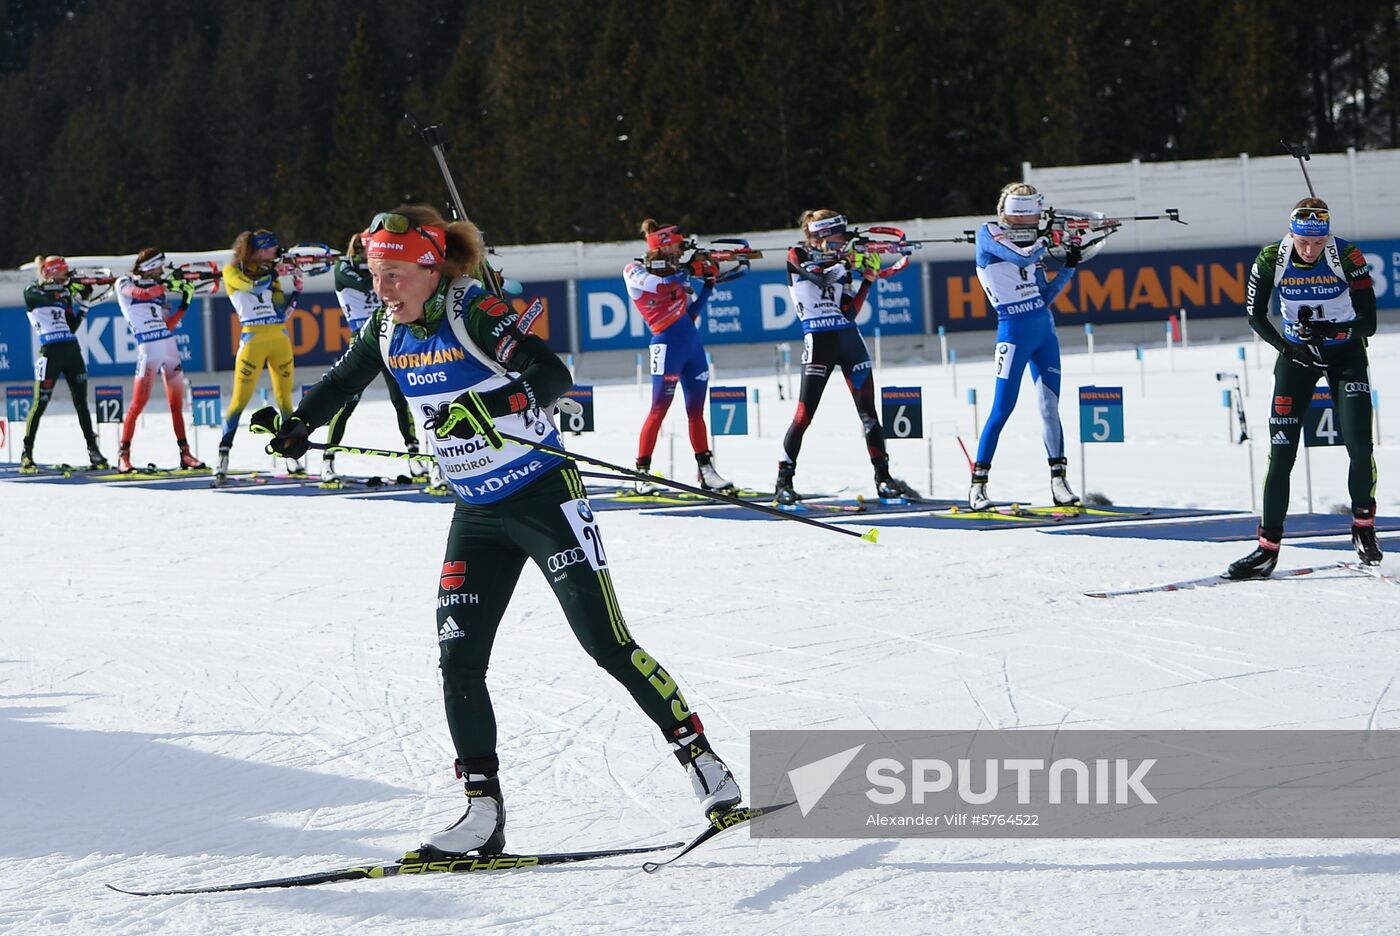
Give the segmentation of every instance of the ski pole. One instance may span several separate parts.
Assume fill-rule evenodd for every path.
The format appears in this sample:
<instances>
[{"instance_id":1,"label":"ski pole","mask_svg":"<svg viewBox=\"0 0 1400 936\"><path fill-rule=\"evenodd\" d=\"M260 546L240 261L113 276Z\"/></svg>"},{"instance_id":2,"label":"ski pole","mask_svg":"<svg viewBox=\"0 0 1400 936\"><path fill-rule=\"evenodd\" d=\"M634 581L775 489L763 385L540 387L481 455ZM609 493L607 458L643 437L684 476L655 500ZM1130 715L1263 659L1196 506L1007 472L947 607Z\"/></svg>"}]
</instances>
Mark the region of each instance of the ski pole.
<instances>
[{"instance_id":1,"label":"ski pole","mask_svg":"<svg viewBox=\"0 0 1400 936\"><path fill-rule=\"evenodd\" d=\"M1285 149L1297 160L1304 177L1311 196L1315 198L1317 197L1306 168L1305 162L1311 159L1307 142L1295 143L1290 143L1284 140L1279 140Z\"/></svg>"},{"instance_id":2,"label":"ski pole","mask_svg":"<svg viewBox=\"0 0 1400 936\"><path fill-rule=\"evenodd\" d=\"M873 543L878 541L878 529L872 528L863 533L837 525L825 523L759 503L693 486L659 476L646 475L609 462L565 450L542 442L529 440L506 433L499 433L502 439L530 447L571 460L583 462L615 472L623 478L661 484L689 493L774 516L781 519L796 521ZM339 445L330 446L323 443L309 442L307 448L328 452L405 459L429 457L421 453L416 455L400 451ZM269 454L276 454L268 447Z\"/></svg>"},{"instance_id":3,"label":"ski pole","mask_svg":"<svg viewBox=\"0 0 1400 936\"><path fill-rule=\"evenodd\" d=\"M843 527L818 521L769 506L657 476L646 475L607 461L562 449L537 440L530 440L505 433L498 433L502 439L530 447L571 460L580 461L615 472L625 477L661 484L686 492L774 516L781 519L792 520L853 537L869 542L877 542L878 532L874 527L862 534Z\"/></svg>"},{"instance_id":4,"label":"ski pole","mask_svg":"<svg viewBox=\"0 0 1400 936\"><path fill-rule=\"evenodd\" d=\"M974 461L961 437L957 436L957 440L971 471L975 469Z\"/></svg>"}]
</instances>

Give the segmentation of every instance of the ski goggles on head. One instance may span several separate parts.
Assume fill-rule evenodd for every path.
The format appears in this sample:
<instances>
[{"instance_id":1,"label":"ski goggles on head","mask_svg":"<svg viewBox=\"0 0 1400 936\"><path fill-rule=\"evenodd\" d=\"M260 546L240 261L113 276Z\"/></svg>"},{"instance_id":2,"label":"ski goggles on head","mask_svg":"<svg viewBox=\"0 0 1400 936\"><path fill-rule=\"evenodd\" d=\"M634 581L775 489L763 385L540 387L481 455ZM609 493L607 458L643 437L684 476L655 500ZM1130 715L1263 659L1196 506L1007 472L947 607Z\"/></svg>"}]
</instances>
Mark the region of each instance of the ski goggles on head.
<instances>
[{"instance_id":1,"label":"ski goggles on head","mask_svg":"<svg viewBox=\"0 0 1400 936\"><path fill-rule=\"evenodd\" d=\"M646 234L646 240L649 251L660 250L682 245L684 238L675 225L668 225Z\"/></svg>"},{"instance_id":2,"label":"ski goggles on head","mask_svg":"<svg viewBox=\"0 0 1400 936\"><path fill-rule=\"evenodd\" d=\"M837 215L832 217L819 220L808 221L807 228L809 236L819 239L826 239L835 236L844 236L847 232L847 218L843 215Z\"/></svg>"},{"instance_id":3,"label":"ski goggles on head","mask_svg":"<svg viewBox=\"0 0 1400 936\"><path fill-rule=\"evenodd\" d=\"M1021 194L1019 195L1009 195L1005 200L1002 211L1002 216L1027 216L1034 215L1038 217L1043 211L1043 196L1039 194Z\"/></svg>"},{"instance_id":4,"label":"ski goggles on head","mask_svg":"<svg viewBox=\"0 0 1400 936\"><path fill-rule=\"evenodd\" d=\"M65 258L58 256L49 256L44 259L40 266L41 275L46 279L54 280L66 277L70 271Z\"/></svg>"},{"instance_id":5,"label":"ski goggles on head","mask_svg":"<svg viewBox=\"0 0 1400 936\"><path fill-rule=\"evenodd\" d=\"M135 266L135 272L142 273L155 273L160 271L166 264L166 258L162 251Z\"/></svg>"},{"instance_id":6,"label":"ski goggles on head","mask_svg":"<svg viewBox=\"0 0 1400 936\"><path fill-rule=\"evenodd\" d=\"M360 235L367 259L403 260L425 266L434 266L445 260L446 232L444 228L434 225L415 225L406 217L397 213L382 212L373 217L369 227Z\"/></svg>"},{"instance_id":7,"label":"ski goggles on head","mask_svg":"<svg viewBox=\"0 0 1400 936\"><path fill-rule=\"evenodd\" d=\"M1327 236L1330 231L1330 213L1328 209L1313 207L1295 208L1290 216L1290 231L1295 234L1306 237Z\"/></svg>"},{"instance_id":8,"label":"ski goggles on head","mask_svg":"<svg viewBox=\"0 0 1400 936\"><path fill-rule=\"evenodd\" d=\"M275 233L268 231L257 231L252 234L249 241L250 248L255 251L279 247L279 242Z\"/></svg>"}]
</instances>

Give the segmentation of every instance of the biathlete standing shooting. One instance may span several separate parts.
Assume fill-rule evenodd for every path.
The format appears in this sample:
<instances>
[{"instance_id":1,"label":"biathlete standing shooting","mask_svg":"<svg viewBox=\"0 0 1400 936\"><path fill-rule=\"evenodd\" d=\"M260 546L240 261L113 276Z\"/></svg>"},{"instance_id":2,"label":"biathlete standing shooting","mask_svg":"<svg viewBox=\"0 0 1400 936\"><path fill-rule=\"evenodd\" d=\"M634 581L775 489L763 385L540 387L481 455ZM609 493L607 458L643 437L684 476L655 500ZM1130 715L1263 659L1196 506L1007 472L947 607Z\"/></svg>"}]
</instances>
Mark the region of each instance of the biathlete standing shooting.
<instances>
[{"instance_id":1,"label":"biathlete standing shooting","mask_svg":"<svg viewBox=\"0 0 1400 936\"><path fill-rule=\"evenodd\" d=\"M660 226L654 219L646 219L640 227L648 246L644 257L625 266L624 279L628 294L651 331L649 353L652 388L651 406L640 430L636 471L649 474L659 431L675 395L678 383L683 389L691 445L696 457L699 485L708 490L731 491L735 486L717 473L704 416L710 370L697 323L718 274L718 265L699 258L693 265L682 269L681 254L686 240L675 225ZM654 485L638 481L638 493L652 493L659 489Z\"/></svg>"},{"instance_id":2,"label":"biathlete standing shooting","mask_svg":"<svg viewBox=\"0 0 1400 936\"><path fill-rule=\"evenodd\" d=\"M800 499L793 486L796 465L806 430L816 412L829 377L840 366L860 419L880 498L918 498L919 494L903 481L891 476L884 434L876 412L872 361L855 321L882 264L878 254L849 243L846 217L828 209L804 212L799 221L804 241L788 251L787 266L790 293L803 330L803 373L795 414L783 440L784 458L779 462L774 497L780 505L793 505ZM859 287L852 289L856 278L861 280Z\"/></svg>"},{"instance_id":3,"label":"biathlete standing shooting","mask_svg":"<svg viewBox=\"0 0 1400 936\"><path fill-rule=\"evenodd\" d=\"M1059 414L1061 378L1060 349L1051 306L1072 280L1082 255L1078 244L1066 244L1064 267L1052 283L1047 279L1044 260L1053 240L1039 233L1044 201L1033 185L1012 182L1002 189L997 206L998 221L984 224L975 236L977 276L997 314L998 326L995 354L996 385L993 405L981 433L967 502L970 509L981 510L993 506L987 492L988 477L1000 436L1017 402L1024 370L1029 367L1038 395L1044 445L1050 468L1052 502L1063 507L1080 503L1067 482L1063 430Z\"/></svg>"},{"instance_id":4,"label":"biathlete standing shooting","mask_svg":"<svg viewBox=\"0 0 1400 936\"><path fill-rule=\"evenodd\" d=\"M249 402L264 367L268 369L277 409L284 415L292 411L291 396L294 378L294 357L286 319L295 308L303 283L300 271L293 272L293 291L289 296L284 293L277 270L279 243L274 232L260 229L240 233L233 244L233 261L223 268L222 282L240 322L240 342L235 364L235 374L230 403L219 448L219 458L214 485L222 484L227 474L230 450L243 412ZM292 474L305 475L305 468L300 459L292 459L289 468Z\"/></svg>"},{"instance_id":5,"label":"biathlete standing shooting","mask_svg":"<svg viewBox=\"0 0 1400 936\"><path fill-rule=\"evenodd\" d=\"M1277 563L1290 495L1290 475L1295 462L1304 418L1319 379L1326 378L1335 404L1338 424L1349 458L1348 487L1351 505L1353 546L1363 564L1379 564L1383 558L1375 535L1376 469L1373 452L1371 389L1366 341L1377 329L1377 306L1370 269L1358 245L1331 235L1328 205L1314 196L1298 202L1290 217L1289 232L1280 242L1264 246L1252 266L1247 288L1247 307L1250 327L1277 351L1269 425L1271 443L1256 550L1231 565L1226 574L1233 579L1270 577ZM1283 329L1281 334L1268 318L1270 296L1277 288Z\"/></svg>"},{"instance_id":6,"label":"biathlete standing shooting","mask_svg":"<svg viewBox=\"0 0 1400 936\"><path fill-rule=\"evenodd\" d=\"M547 577L577 639L598 665L619 682L662 733L689 776L704 814L718 814L738 804L742 795L727 766L711 750L698 716L691 711L674 678L634 640L621 614L595 516L574 461L502 438L503 433L557 447L563 443L549 413L573 381L567 368L542 339L520 328L520 315L470 274L485 262L482 236L469 221L447 224L432 208L406 205L376 216L363 237L375 289L386 305L356 337L350 350L307 394L294 414L284 419L270 406L253 415L253 426L275 434L269 448L289 458L305 453L309 433L388 368L418 414L422 414L442 473L457 497L437 591L436 627L447 719L456 754L455 771L464 781L469 805L459 820L425 839L409 860L502 852L505 820L495 717L485 679L493 641L527 558Z\"/></svg>"},{"instance_id":7,"label":"biathlete standing shooting","mask_svg":"<svg viewBox=\"0 0 1400 936\"><path fill-rule=\"evenodd\" d=\"M116 279L115 289L120 309L138 347L132 402L126 413L121 430L118 470L132 472L131 445L137 421L147 404L156 373L162 374L174 433L179 452L179 468L187 470L206 469L205 465L190 452L186 437L183 411L185 382L181 357L174 333L189 307L196 288L193 282L182 279L174 280L169 290L163 280L166 264L166 256L153 246L137 253L130 272ZM178 306L172 312L167 305L170 291L179 296Z\"/></svg>"},{"instance_id":8,"label":"biathlete standing shooting","mask_svg":"<svg viewBox=\"0 0 1400 936\"><path fill-rule=\"evenodd\" d=\"M24 296L28 317L39 341L39 352L35 364L35 381L32 401L26 423L21 456L21 472L35 473L39 470L33 458L33 448L41 420L50 402L58 379L62 376L67 382L92 468L102 469L110 466L99 448L88 404L87 375L83 352L76 336L76 331L94 294L92 285L71 281L68 264L62 256L35 257L39 281L24 288Z\"/></svg>"}]
</instances>

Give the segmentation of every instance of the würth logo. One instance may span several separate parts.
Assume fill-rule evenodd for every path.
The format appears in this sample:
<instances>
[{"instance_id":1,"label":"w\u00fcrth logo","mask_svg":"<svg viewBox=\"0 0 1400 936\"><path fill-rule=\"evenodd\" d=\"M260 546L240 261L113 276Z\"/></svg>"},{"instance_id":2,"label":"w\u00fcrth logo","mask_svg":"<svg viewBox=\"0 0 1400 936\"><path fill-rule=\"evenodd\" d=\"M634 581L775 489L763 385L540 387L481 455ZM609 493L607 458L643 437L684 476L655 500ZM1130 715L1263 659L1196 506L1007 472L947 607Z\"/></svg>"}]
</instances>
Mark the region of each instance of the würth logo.
<instances>
[{"instance_id":1,"label":"w\u00fcrth logo","mask_svg":"<svg viewBox=\"0 0 1400 936\"><path fill-rule=\"evenodd\" d=\"M440 580L441 589L445 591L454 591L460 588L465 582L465 561L450 561L443 564Z\"/></svg>"}]
</instances>

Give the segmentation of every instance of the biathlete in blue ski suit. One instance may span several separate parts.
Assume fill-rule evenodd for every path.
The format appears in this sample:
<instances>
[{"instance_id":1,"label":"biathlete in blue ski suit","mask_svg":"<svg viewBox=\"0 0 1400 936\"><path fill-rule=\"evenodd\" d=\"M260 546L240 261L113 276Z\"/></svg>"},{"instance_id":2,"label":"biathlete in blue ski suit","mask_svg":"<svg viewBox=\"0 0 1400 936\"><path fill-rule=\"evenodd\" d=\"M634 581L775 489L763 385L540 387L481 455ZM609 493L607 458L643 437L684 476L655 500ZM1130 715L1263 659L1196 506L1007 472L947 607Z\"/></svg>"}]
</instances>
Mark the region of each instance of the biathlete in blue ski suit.
<instances>
[{"instance_id":1,"label":"biathlete in blue ski suit","mask_svg":"<svg viewBox=\"0 0 1400 936\"><path fill-rule=\"evenodd\" d=\"M709 364L697 324L714 285L718 267L711 262L698 259L683 265L680 256L686 239L674 225L663 226L648 217L641 226L649 248L644 258L628 263L624 270L624 281L629 297L652 332L649 351L652 392L650 408L640 431L636 465L639 473L650 474L653 454L661 426L680 385L684 395L689 437L697 464L699 485L709 490L732 491L733 485L717 473L704 416L709 377ZM658 488L652 482L638 482L638 493L654 493Z\"/></svg>"},{"instance_id":2,"label":"biathlete in blue ski suit","mask_svg":"<svg viewBox=\"0 0 1400 936\"><path fill-rule=\"evenodd\" d=\"M1051 241L1038 230L1043 205L1041 197L1028 183L1014 183L1003 189L998 207L999 221L986 223L978 230L975 241L977 275L998 318L995 364L997 382L993 404L980 437L968 501L970 509L985 509L992 505L986 491L988 476L1001 432L1017 403L1023 371L1028 367L1038 391L1044 443L1051 470L1052 497L1057 505L1072 505L1079 501L1067 484L1063 432L1058 410L1061 383L1060 350L1051 305L1068 286L1076 271L1081 252L1077 246L1067 247L1064 268L1052 282L1047 279L1044 261Z\"/></svg>"},{"instance_id":3,"label":"biathlete in blue ski suit","mask_svg":"<svg viewBox=\"0 0 1400 936\"><path fill-rule=\"evenodd\" d=\"M377 215L363 236L374 292L383 300L350 348L285 418L270 406L254 415L253 426L274 436L269 448L286 457L297 457L308 449L308 436L388 368L427 435L441 471L457 499L437 586L435 629L448 725L456 753L455 773L466 782L467 812L406 856L410 862L503 851L505 819L494 709L485 683L493 643L526 561L533 561L551 587L576 638L594 661L619 683L662 732L688 774L704 814L720 814L740 802L740 789L726 765L711 750L698 715L690 709L673 675L635 641L623 618L594 513L575 462L527 443L563 447L551 412L573 381L568 369L541 338L529 331L529 318L486 290L471 274L485 262L481 234L467 221L448 225L434 209L419 205ZM571 705L542 678L530 702L565 713ZM378 562L392 564L390 542Z\"/></svg>"}]
</instances>

